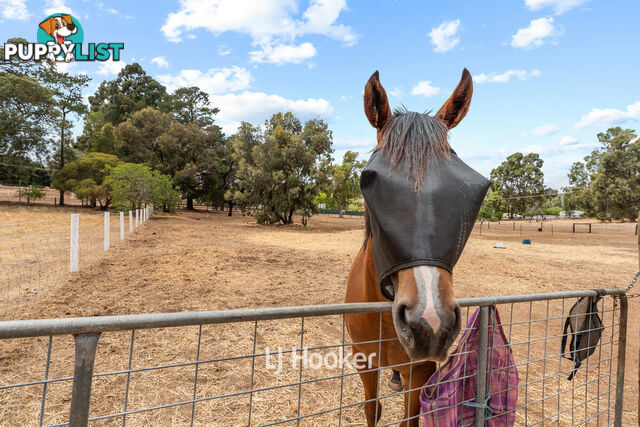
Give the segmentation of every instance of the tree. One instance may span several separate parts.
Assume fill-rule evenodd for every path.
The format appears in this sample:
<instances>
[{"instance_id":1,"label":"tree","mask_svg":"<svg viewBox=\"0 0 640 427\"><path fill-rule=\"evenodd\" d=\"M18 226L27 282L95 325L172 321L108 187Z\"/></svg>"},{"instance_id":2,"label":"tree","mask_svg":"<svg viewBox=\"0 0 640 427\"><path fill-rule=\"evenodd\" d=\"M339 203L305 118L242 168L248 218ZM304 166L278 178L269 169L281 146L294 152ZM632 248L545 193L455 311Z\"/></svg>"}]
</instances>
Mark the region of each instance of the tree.
<instances>
[{"instance_id":1,"label":"tree","mask_svg":"<svg viewBox=\"0 0 640 427\"><path fill-rule=\"evenodd\" d=\"M23 190L19 190L20 194L18 195L21 196L27 197L31 199L38 200L44 198L46 195L46 193L43 186L39 185L33 185Z\"/></svg>"},{"instance_id":2,"label":"tree","mask_svg":"<svg viewBox=\"0 0 640 427\"><path fill-rule=\"evenodd\" d=\"M89 101L92 113L99 113L104 123L109 122L115 126L124 121L138 111L148 107L159 108L166 95L166 88L148 75L138 63L134 63L125 66L114 80L102 82L95 91L94 95L89 97Z\"/></svg>"},{"instance_id":3,"label":"tree","mask_svg":"<svg viewBox=\"0 0 640 427\"><path fill-rule=\"evenodd\" d=\"M130 163L124 163L112 169L107 178L110 186L114 204L116 208L121 210L141 208L145 204L152 204L155 206L162 206L165 211L173 211L180 200L180 193L173 188L173 184L170 177L153 170L146 165Z\"/></svg>"},{"instance_id":4,"label":"tree","mask_svg":"<svg viewBox=\"0 0 640 427\"><path fill-rule=\"evenodd\" d=\"M343 157L343 161L341 165L331 165L328 189L329 196L333 199L339 212L339 216L342 218L344 212L352 201L361 195L360 186L360 173L366 162L357 160L358 153L347 151Z\"/></svg>"},{"instance_id":5,"label":"tree","mask_svg":"<svg viewBox=\"0 0 640 427\"><path fill-rule=\"evenodd\" d=\"M528 212L528 207L541 202L533 200L532 196L544 194L544 176L541 168L543 164L543 160L535 153L530 153L526 155L518 152L511 155L499 166L491 171L492 189L501 195L506 205L506 210L511 218L513 218L514 213L524 214Z\"/></svg>"},{"instance_id":6,"label":"tree","mask_svg":"<svg viewBox=\"0 0 640 427\"><path fill-rule=\"evenodd\" d=\"M500 220L506 210L506 204L501 195L500 191L489 188L481 206L478 217L483 220L496 221Z\"/></svg>"},{"instance_id":7,"label":"tree","mask_svg":"<svg viewBox=\"0 0 640 427\"><path fill-rule=\"evenodd\" d=\"M633 221L638 217L638 205L640 201L640 143L633 130L614 127L603 133L599 133L597 137L602 146L592 158L593 166L597 163L596 173L590 177L589 187L594 197L597 216L602 219L626 219Z\"/></svg>"},{"instance_id":8,"label":"tree","mask_svg":"<svg viewBox=\"0 0 640 427\"><path fill-rule=\"evenodd\" d=\"M164 107L175 116L178 121L184 124L194 124L204 129L213 124L213 116L219 112L219 109L211 107L208 94L197 87L182 87L177 89L168 97L168 101Z\"/></svg>"},{"instance_id":9,"label":"tree","mask_svg":"<svg viewBox=\"0 0 640 427\"><path fill-rule=\"evenodd\" d=\"M564 188L563 207L567 211L582 209L589 215L593 215L603 220L622 219L635 220L638 213L638 205L640 201L640 141L633 130L614 127L605 132L597 133L597 137L601 147L597 148L584 158L584 162L577 162L572 165L568 174L569 186Z\"/></svg>"},{"instance_id":10,"label":"tree","mask_svg":"<svg viewBox=\"0 0 640 427\"><path fill-rule=\"evenodd\" d=\"M59 161L57 166L58 170L64 168L65 164L65 154L67 150L67 133L70 132L72 125L68 117L73 114L80 115L84 115L87 110L83 97L83 89L87 87L88 83L91 79L86 75L82 74L74 75L53 70L46 74L45 84L53 93L53 97L55 102L56 124L59 131L59 138L58 157ZM61 189L60 194L59 205L64 206L64 191Z\"/></svg>"},{"instance_id":11,"label":"tree","mask_svg":"<svg viewBox=\"0 0 640 427\"><path fill-rule=\"evenodd\" d=\"M291 112L274 114L265 125L266 129L262 142L255 145L252 150L251 162L242 161L239 167L238 176L239 183L238 188L234 193L234 200L243 205L252 205L262 207L256 215L258 223L273 223L292 224L294 212L298 211L303 216L303 224L315 209L313 200L327 180L330 161L332 134L325 122L319 119L308 120L304 126Z\"/></svg>"},{"instance_id":12,"label":"tree","mask_svg":"<svg viewBox=\"0 0 640 427\"><path fill-rule=\"evenodd\" d=\"M59 191L70 191L75 193L78 198L89 201L91 206L95 207L98 202L102 209L107 209L111 202L111 196L109 182L104 179L109 173L110 169L115 167L122 163L116 156L107 154L94 152L81 157L71 162L66 165L56 173L52 186Z\"/></svg>"},{"instance_id":13,"label":"tree","mask_svg":"<svg viewBox=\"0 0 640 427\"><path fill-rule=\"evenodd\" d=\"M120 144L120 151L124 160L129 162L140 163L145 163L154 168L162 169L164 164L169 158L169 147L166 143L166 136L169 129L175 120L169 115L151 107L148 107L136 112L123 123L116 128L115 135Z\"/></svg>"},{"instance_id":14,"label":"tree","mask_svg":"<svg viewBox=\"0 0 640 427\"><path fill-rule=\"evenodd\" d=\"M31 165L33 158L42 161L47 156L50 141L49 134L49 129L53 121L52 110L55 102L52 96L52 91L43 86L40 82L42 75L43 63L13 59L0 63L0 163L11 165L15 168ZM14 169L7 172L19 179L24 180L24 172ZM9 43L26 43L26 39L8 39ZM0 47L0 56L4 56L4 49Z\"/></svg>"},{"instance_id":15,"label":"tree","mask_svg":"<svg viewBox=\"0 0 640 427\"><path fill-rule=\"evenodd\" d=\"M561 198L561 203L562 207L569 216L573 210L583 210L590 216L596 215L594 199L593 193L590 187L591 178L596 172L589 172L587 165L594 166L593 162L586 161L585 163L581 162L577 162L573 163L568 174L569 182L569 186L563 188L564 193ZM585 159L590 158L588 155Z\"/></svg>"}]
</instances>

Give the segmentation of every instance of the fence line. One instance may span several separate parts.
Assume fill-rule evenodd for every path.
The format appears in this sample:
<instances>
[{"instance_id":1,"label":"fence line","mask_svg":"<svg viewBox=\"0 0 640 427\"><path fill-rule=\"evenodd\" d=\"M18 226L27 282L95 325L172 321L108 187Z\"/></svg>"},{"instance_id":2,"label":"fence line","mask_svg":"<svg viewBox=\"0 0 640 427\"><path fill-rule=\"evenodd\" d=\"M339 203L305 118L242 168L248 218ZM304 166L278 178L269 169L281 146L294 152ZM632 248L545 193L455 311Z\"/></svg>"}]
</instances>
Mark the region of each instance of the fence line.
<instances>
[{"instance_id":1,"label":"fence line","mask_svg":"<svg viewBox=\"0 0 640 427\"><path fill-rule=\"evenodd\" d=\"M117 244L108 238L119 233L122 241L127 233L124 227L124 214L117 218L111 218L109 212L105 212L100 229L98 226L101 216L93 214L82 215L78 214L70 214L70 219L59 218L48 220L19 222L8 224L1 224L0 231L0 319L7 319L21 314L41 296L64 281L68 273L77 271L85 265L98 259L102 253ZM144 208L147 220L151 215L152 207Z\"/></svg>"},{"instance_id":2,"label":"fence line","mask_svg":"<svg viewBox=\"0 0 640 427\"><path fill-rule=\"evenodd\" d=\"M3 419L15 424L84 425L91 420L118 420L122 423L145 424L273 425L289 423L338 424L364 421L362 393L357 371L345 364L315 368L314 355L326 362L329 355L362 345L398 339L381 334L379 340L363 343L348 343L345 334L345 316L368 312L385 313L391 310L391 303L360 303L352 304L171 313L0 322L0 344L17 337L35 358L19 357L0 367L0 400L4 405ZM595 351L571 382L566 380L573 367L559 352L563 322L575 298L598 295L597 290L459 299L463 317L470 318L470 309L477 306L485 320L490 305L499 307L520 380L515 408L516 424L531 425L549 423L567 425L622 424L627 307L624 291L610 288L598 304L604 327L600 343L594 343ZM411 418L402 410L402 398L412 390L410 385L401 391L389 393L381 382L376 399L386 405L380 425L395 425ZM485 322L480 328L481 346L478 378L489 378L493 368L485 356L495 348L486 331L496 326ZM468 397L448 408L463 412L467 406L508 392L487 381L483 395ZM275 344L286 347L277 355L299 361L299 366L282 365L279 374L274 371ZM464 422L473 425L498 415L472 409L470 418ZM369 367L361 370L388 378L389 368ZM19 368L43 362L44 371ZM436 387L445 387L450 380L438 378ZM457 349L453 356L469 354L466 347ZM464 374L461 381L475 381L476 377ZM75 358L73 373L64 367ZM418 369L413 363L400 365Z\"/></svg>"},{"instance_id":3,"label":"fence line","mask_svg":"<svg viewBox=\"0 0 640 427\"><path fill-rule=\"evenodd\" d=\"M481 235L483 230L496 231L501 231L517 233L531 233L552 234L556 233L575 234L605 234L638 235L638 227L636 223L598 223L576 222L568 220L534 221L521 220L523 221L501 221L497 222L481 221L475 223L475 227Z\"/></svg>"}]
</instances>

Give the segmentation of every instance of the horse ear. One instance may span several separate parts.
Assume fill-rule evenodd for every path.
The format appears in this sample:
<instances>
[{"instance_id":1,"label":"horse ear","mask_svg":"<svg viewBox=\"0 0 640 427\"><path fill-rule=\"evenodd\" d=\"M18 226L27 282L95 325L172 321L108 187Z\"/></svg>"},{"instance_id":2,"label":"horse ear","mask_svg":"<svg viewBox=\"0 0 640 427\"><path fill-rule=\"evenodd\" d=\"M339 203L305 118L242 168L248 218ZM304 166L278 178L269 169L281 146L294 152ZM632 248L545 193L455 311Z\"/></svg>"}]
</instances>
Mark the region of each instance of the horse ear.
<instances>
[{"instance_id":1,"label":"horse ear","mask_svg":"<svg viewBox=\"0 0 640 427\"><path fill-rule=\"evenodd\" d=\"M369 121L374 128L381 130L387 122L392 116L386 92L379 80L379 72L375 71L371 76L366 85L364 92L364 107L365 113Z\"/></svg>"},{"instance_id":2,"label":"horse ear","mask_svg":"<svg viewBox=\"0 0 640 427\"><path fill-rule=\"evenodd\" d=\"M435 117L443 121L449 129L453 128L464 118L468 111L473 93L473 84L470 72L464 67L460 81L450 97L441 108L438 112Z\"/></svg>"}]
</instances>

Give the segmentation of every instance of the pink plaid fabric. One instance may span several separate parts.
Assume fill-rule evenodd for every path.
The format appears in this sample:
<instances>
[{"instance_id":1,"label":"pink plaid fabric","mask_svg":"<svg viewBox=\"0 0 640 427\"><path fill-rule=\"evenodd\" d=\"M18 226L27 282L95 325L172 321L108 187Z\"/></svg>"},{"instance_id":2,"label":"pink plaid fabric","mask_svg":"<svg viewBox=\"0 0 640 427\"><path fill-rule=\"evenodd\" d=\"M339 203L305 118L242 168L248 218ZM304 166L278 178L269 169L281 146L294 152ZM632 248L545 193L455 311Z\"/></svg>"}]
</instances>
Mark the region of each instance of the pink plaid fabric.
<instances>
[{"instance_id":1,"label":"pink plaid fabric","mask_svg":"<svg viewBox=\"0 0 640 427\"><path fill-rule=\"evenodd\" d=\"M454 353L444 365L430 377L421 392L420 399L425 426L450 427L474 424L475 408L462 402L476 402L478 343L478 318L479 308L471 316ZM492 427L514 425L517 399L518 374L511 351L504 333L497 310L492 305L489 309L489 319L487 367L488 371L487 380L488 408L485 412L485 425Z\"/></svg>"}]
</instances>

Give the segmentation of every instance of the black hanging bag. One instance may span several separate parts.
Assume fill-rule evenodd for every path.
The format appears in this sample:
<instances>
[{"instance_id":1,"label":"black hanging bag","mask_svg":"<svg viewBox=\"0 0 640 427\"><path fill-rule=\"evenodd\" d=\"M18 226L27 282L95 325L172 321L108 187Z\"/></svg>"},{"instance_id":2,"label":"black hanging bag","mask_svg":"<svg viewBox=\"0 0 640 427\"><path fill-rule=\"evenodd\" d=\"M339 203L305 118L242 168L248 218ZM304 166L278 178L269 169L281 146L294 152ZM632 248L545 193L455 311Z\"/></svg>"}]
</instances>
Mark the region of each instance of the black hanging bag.
<instances>
[{"instance_id":1,"label":"black hanging bag","mask_svg":"<svg viewBox=\"0 0 640 427\"><path fill-rule=\"evenodd\" d=\"M593 354L600 340L602 334L603 328L597 305L603 293L597 289L598 295L596 296L582 297L573 305L565 322L561 345L561 354L568 359L574 361L574 368L567 380L572 380L576 372L580 367L582 362ZM566 344L568 335L571 335L571 339L567 358Z\"/></svg>"}]
</instances>

